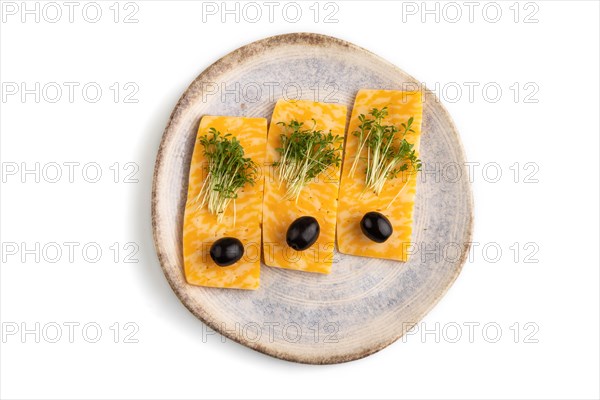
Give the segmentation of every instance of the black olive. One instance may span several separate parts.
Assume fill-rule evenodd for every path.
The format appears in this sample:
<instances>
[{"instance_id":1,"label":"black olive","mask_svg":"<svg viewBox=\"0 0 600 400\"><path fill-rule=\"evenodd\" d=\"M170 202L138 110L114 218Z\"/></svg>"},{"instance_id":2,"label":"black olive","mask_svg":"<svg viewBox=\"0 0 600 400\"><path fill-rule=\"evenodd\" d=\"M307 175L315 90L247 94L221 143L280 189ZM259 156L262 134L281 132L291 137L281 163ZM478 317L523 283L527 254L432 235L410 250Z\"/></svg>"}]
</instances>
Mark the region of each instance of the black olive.
<instances>
[{"instance_id":1,"label":"black olive","mask_svg":"<svg viewBox=\"0 0 600 400\"><path fill-rule=\"evenodd\" d=\"M223 267L231 265L240 260L244 253L244 247L239 239L231 237L225 237L220 239L219 239L213 243L210 249L210 256L216 264Z\"/></svg>"},{"instance_id":2,"label":"black olive","mask_svg":"<svg viewBox=\"0 0 600 400\"><path fill-rule=\"evenodd\" d=\"M315 243L319 236L320 232L320 227L317 220L313 217L309 216L303 216L291 223L287 231L286 238L287 245L295 250L300 251L306 250Z\"/></svg>"},{"instance_id":3,"label":"black olive","mask_svg":"<svg viewBox=\"0 0 600 400\"><path fill-rule=\"evenodd\" d=\"M377 212L368 212L363 217L360 223L360 226L363 234L371 240L378 243L383 243L392 235L393 229L389 219L382 214Z\"/></svg>"}]
</instances>

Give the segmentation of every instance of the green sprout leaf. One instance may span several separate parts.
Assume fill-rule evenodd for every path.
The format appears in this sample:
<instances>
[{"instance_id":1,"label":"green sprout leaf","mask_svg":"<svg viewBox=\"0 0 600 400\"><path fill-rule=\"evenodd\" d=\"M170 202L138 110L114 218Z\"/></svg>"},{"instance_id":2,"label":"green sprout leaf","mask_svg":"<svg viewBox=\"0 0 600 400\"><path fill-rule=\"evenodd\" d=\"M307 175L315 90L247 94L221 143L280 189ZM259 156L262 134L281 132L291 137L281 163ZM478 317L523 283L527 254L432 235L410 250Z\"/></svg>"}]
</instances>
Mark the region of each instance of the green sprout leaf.
<instances>
[{"instance_id":1,"label":"green sprout leaf","mask_svg":"<svg viewBox=\"0 0 600 400\"><path fill-rule=\"evenodd\" d=\"M238 196L237 191L247 184L254 185L257 173L257 165L249 158L244 156L244 149L238 140L229 133L223 134L214 128L209 128L209 134L197 138L204 148L204 155L208 163L208 174L196 199L199 208L207 206L210 213L217 216L218 223L222 221L225 211L232 200L234 204L234 217L233 222L235 226L235 200Z\"/></svg>"},{"instance_id":2,"label":"green sprout leaf","mask_svg":"<svg viewBox=\"0 0 600 400\"><path fill-rule=\"evenodd\" d=\"M409 132L415 132L412 128L414 118L410 117L407 122L401 124L401 131L395 125L384 125L383 119L388 116L388 110L385 106L381 110L374 108L369 111L370 119L363 114L359 115L360 128L352 133L359 141L358 150L348 176L353 177L357 168L359 159L366 159L366 175L365 180L366 188L373 191L376 195L380 194L387 180L396 178L404 173L416 173L421 170L422 162L417 157L413 144L404 139ZM362 151L366 151L366 157L361 157Z\"/></svg>"},{"instance_id":3,"label":"green sprout leaf","mask_svg":"<svg viewBox=\"0 0 600 400\"><path fill-rule=\"evenodd\" d=\"M304 186L313 180L330 166L340 167L343 138L329 131L315 130L317 121L313 120L314 126L309 129L305 128L303 123L293 120L288 124L281 122L277 123L285 128L286 133L280 135L281 147L276 149L281 155L279 161L272 163L276 168L280 185L285 182L286 186L285 198L298 200L300 194Z\"/></svg>"}]
</instances>

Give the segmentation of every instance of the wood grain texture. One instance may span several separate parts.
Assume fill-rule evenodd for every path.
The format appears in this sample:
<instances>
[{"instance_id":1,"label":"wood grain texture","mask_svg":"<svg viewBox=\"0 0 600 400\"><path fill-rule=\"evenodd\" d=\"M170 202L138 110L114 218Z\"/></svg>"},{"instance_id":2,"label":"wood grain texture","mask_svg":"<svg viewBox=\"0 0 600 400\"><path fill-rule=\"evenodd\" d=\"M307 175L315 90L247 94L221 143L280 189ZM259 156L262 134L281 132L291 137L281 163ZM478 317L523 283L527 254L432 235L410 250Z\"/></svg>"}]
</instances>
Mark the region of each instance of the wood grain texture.
<instances>
[{"instance_id":1,"label":"wood grain texture","mask_svg":"<svg viewBox=\"0 0 600 400\"><path fill-rule=\"evenodd\" d=\"M182 247L182 228L190 162L199 121L203 115L226 115L270 118L276 100L263 88L263 93L256 95L256 84L277 82L281 87L290 82L302 89L302 98L309 100L337 101L351 109L357 91L362 88L408 90L419 87L418 81L393 65L366 50L336 38L308 33L297 33L266 38L238 49L212 64L193 82L180 99L165 130L155 165L152 199L152 221L156 250L166 277L177 296L190 311L213 329L234 340L256 350L285 360L315 364L341 363L365 357L391 344L422 319L443 296L458 276L467 256L472 233L473 215L472 194L465 166L465 155L456 129L446 110L431 92L424 91L423 132L420 151L425 170L438 166L437 173L422 174L417 185L413 233L414 250L408 263L358 257L336 253L330 275L323 275L261 266L261 289L250 291L198 287L187 284L183 272ZM251 95L241 96L214 94L215 85L255 88ZM439 172L439 165L459 167L460 179L445 179ZM322 87L329 82L329 90L315 99L315 81Z\"/></svg>"}]
</instances>

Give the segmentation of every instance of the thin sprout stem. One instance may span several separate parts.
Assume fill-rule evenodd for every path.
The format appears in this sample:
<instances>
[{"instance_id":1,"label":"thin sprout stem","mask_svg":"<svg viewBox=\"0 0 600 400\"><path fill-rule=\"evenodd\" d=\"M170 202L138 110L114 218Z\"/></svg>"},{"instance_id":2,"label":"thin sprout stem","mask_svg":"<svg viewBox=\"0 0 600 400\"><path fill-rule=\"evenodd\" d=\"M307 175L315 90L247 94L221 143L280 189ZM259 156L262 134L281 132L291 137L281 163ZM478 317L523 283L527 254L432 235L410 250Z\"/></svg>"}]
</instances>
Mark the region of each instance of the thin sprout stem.
<instances>
[{"instance_id":1,"label":"thin sprout stem","mask_svg":"<svg viewBox=\"0 0 600 400\"><path fill-rule=\"evenodd\" d=\"M410 176L409 176L404 183L402 187L395 196L390 202L387 206L386 209L390 209L389 208L392 204L404 190L409 182Z\"/></svg>"},{"instance_id":2,"label":"thin sprout stem","mask_svg":"<svg viewBox=\"0 0 600 400\"><path fill-rule=\"evenodd\" d=\"M373 117L369 120L363 113L359 117L360 123L359 130L352 133L359 138L358 151L348 175L353 178L365 145L367 149L366 156L365 187L363 192L369 189L379 196L384 187L387 180L396 178L399 173L405 171L409 164L415 172L420 171L421 163L413 149L414 145L407 142L405 138L408 132L414 132L411 128L413 121L413 116L405 123L401 124L401 131L396 126L382 124L383 119L389 114L386 106L380 110L374 108L368 113ZM395 145L396 140L399 144Z\"/></svg>"}]
</instances>

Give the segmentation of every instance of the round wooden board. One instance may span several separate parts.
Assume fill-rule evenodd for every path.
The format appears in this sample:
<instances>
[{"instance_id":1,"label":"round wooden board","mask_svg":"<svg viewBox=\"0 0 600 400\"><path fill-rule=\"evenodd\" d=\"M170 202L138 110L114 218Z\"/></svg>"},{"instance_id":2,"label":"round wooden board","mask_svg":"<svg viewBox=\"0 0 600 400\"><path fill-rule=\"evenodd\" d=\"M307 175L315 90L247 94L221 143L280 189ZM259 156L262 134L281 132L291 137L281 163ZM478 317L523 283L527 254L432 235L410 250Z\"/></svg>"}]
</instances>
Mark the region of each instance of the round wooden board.
<instances>
[{"instance_id":1,"label":"round wooden board","mask_svg":"<svg viewBox=\"0 0 600 400\"><path fill-rule=\"evenodd\" d=\"M301 87L303 99L333 101L347 105L349 116L357 89L403 89L419 86L418 81L393 65L364 49L336 38L316 34L298 33L266 38L238 49L212 64L192 83L176 105L162 139L155 168L152 198L152 216L155 245L164 273L177 296L190 311L213 329L234 340L256 350L285 360L315 364L341 363L365 357L391 344L422 319L442 297L457 277L465 261L471 240L473 217L472 193L465 167L465 157L457 131L449 115L433 93L426 90L421 155L425 168L438 168L436 173L421 174L417 188L413 237L417 251L407 263L357 257L336 253L331 275L312 274L261 266L261 288L253 291L196 287L186 283L182 267L182 223L187 190L188 171L198 124L203 115L226 115L270 118L276 99L269 92L270 86L279 94L286 83L288 96L295 97L295 88ZM455 169L449 178L439 172L447 166ZM233 92L225 95L225 87Z\"/></svg>"}]
</instances>

